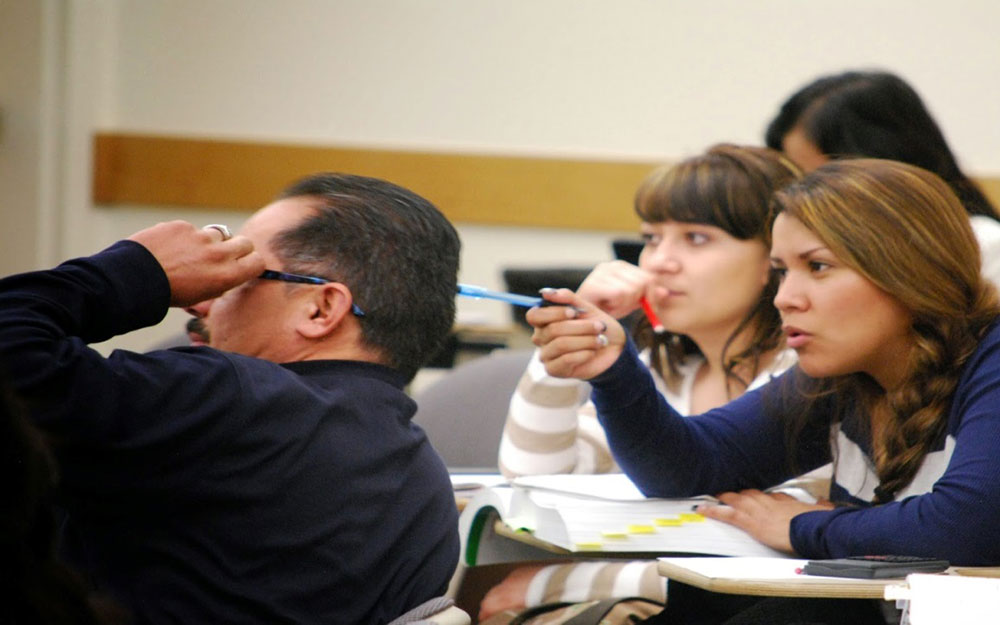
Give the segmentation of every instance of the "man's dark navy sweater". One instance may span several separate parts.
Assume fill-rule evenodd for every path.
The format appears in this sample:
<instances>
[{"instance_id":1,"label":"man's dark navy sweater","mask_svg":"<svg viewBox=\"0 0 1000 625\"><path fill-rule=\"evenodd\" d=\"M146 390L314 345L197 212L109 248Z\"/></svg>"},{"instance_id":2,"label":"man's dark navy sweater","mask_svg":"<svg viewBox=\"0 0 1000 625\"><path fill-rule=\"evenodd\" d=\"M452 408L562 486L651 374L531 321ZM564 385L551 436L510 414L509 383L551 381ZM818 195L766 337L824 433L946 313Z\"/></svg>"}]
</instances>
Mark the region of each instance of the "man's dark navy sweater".
<instances>
[{"instance_id":1,"label":"man's dark navy sweater","mask_svg":"<svg viewBox=\"0 0 1000 625\"><path fill-rule=\"evenodd\" d=\"M203 347L138 353L117 350L106 358L86 345L159 322L169 306L169 284L155 259L141 245L123 241L94 256L69 262L55 269L13 276L0 281L0 360L16 390L29 401L35 422L52 435L61 473L60 493L72 526L72 560L130 610L138 623L381 623L445 591L458 558L457 513L446 469L422 431L410 421L416 406L403 391L405 380L395 371L377 364L348 361L307 361L282 365Z\"/></svg>"}]
</instances>

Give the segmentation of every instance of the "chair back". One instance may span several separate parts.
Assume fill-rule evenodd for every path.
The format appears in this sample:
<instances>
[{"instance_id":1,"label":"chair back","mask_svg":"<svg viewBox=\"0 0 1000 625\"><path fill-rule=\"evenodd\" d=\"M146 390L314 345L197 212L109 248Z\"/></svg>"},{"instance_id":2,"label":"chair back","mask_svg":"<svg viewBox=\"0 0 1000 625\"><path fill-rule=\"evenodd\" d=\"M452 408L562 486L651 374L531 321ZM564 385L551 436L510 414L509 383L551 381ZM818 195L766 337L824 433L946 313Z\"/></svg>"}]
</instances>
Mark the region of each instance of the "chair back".
<instances>
[{"instance_id":1,"label":"chair back","mask_svg":"<svg viewBox=\"0 0 1000 625\"><path fill-rule=\"evenodd\" d=\"M501 349L458 365L415 396L418 408L413 421L425 430L431 443L442 457L451 472L495 473L498 469L497 454L511 396L531 357L533 349Z\"/></svg>"}]
</instances>

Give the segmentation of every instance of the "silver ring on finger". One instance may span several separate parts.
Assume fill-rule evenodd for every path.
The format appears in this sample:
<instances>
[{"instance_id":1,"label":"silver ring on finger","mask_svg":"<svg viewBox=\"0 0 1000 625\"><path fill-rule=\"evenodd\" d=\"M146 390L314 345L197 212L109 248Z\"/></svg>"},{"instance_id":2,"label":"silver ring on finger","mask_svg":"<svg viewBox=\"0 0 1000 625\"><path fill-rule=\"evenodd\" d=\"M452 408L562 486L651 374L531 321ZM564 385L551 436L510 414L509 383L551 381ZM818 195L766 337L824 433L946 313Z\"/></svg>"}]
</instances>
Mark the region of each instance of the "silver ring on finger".
<instances>
[{"instance_id":1,"label":"silver ring on finger","mask_svg":"<svg viewBox=\"0 0 1000 625\"><path fill-rule=\"evenodd\" d=\"M222 240L226 241L232 238L232 233L228 226L221 224L208 224L201 229L206 230L215 230L219 232L222 236Z\"/></svg>"},{"instance_id":2,"label":"silver ring on finger","mask_svg":"<svg viewBox=\"0 0 1000 625\"><path fill-rule=\"evenodd\" d=\"M603 333L597 334L597 341L600 347L608 347L609 343L608 337Z\"/></svg>"}]
</instances>

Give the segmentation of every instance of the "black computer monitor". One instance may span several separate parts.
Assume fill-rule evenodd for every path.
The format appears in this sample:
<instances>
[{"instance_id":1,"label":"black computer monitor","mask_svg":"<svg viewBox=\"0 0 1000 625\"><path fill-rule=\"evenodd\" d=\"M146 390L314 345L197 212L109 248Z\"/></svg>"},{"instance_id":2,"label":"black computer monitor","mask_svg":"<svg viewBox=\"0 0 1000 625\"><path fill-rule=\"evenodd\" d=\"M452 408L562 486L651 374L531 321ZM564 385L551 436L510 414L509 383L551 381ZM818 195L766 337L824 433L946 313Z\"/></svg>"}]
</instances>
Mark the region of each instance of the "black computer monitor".
<instances>
[{"instance_id":1,"label":"black computer monitor","mask_svg":"<svg viewBox=\"0 0 1000 625\"><path fill-rule=\"evenodd\" d=\"M556 268L508 268L503 270L502 275L507 291L518 294L537 296L540 288L568 288L575 291L593 268L587 267L558 267ZM515 322L530 329L532 327L525 320L526 307L511 306L512 315Z\"/></svg>"},{"instance_id":2,"label":"black computer monitor","mask_svg":"<svg viewBox=\"0 0 1000 625\"><path fill-rule=\"evenodd\" d=\"M623 260L638 265L639 256L644 246L644 242L637 239L614 239L612 243L613 252L616 259Z\"/></svg>"}]
</instances>

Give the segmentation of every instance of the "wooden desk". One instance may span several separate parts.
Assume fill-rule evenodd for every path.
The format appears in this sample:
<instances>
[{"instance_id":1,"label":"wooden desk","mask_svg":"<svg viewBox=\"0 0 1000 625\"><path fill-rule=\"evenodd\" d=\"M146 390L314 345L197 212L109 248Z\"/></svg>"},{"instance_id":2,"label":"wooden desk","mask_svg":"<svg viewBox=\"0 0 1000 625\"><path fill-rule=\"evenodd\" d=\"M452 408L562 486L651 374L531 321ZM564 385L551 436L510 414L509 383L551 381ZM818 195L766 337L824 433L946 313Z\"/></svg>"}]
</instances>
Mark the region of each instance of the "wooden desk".
<instances>
[{"instance_id":1,"label":"wooden desk","mask_svg":"<svg viewBox=\"0 0 1000 625\"><path fill-rule=\"evenodd\" d=\"M803 566L807 560L772 558L659 558L658 569L660 574L670 579L713 592L745 595L822 598L863 598L884 599L885 587L906 584L903 578L873 580L816 576L795 574L795 570ZM995 577L1000 575L1000 567L951 567L945 575Z\"/></svg>"},{"instance_id":2,"label":"wooden desk","mask_svg":"<svg viewBox=\"0 0 1000 625\"><path fill-rule=\"evenodd\" d=\"M713 592L747 595L825 598L868 598L883 599L885 586L902 583L902 579L872 580L815 576L796 574L796 570L804 566L806 560L773 558L660 558L658 566L660 574L671 579Z\"/></svg>"}]
</instances>

